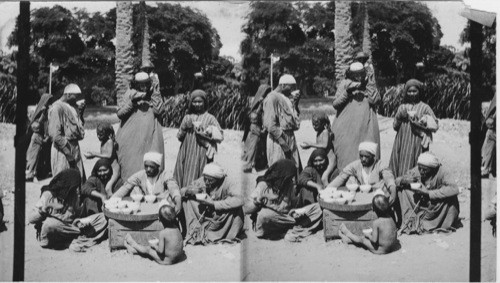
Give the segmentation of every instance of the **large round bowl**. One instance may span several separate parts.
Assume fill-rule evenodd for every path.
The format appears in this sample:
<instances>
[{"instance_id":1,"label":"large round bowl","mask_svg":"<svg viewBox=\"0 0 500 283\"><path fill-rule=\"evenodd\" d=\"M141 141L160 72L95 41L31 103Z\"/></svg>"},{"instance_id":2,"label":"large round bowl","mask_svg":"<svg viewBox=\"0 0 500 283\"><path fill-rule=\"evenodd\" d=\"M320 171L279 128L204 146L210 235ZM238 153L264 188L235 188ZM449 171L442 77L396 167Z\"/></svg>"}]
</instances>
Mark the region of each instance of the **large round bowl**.
<instances>
[{"instance_id":1,"label":"large round bowl","mask_svg":"<svg viewBox=\"0 0 500 283\"><path fill-rule=\"evenodd\" d=\"M372 201L374 194L372 193L361 193L363 194L357 193L355 196L353 201L347 204L339 204L329 200L327 201L321 198L318 198L318 202L322 208L334 211L343 211L347 212L352 211L366 211L372 209ZM348 191L346 187L339 187L337 191L342 191L346 192Z\"/></svg>"}]
</instances>

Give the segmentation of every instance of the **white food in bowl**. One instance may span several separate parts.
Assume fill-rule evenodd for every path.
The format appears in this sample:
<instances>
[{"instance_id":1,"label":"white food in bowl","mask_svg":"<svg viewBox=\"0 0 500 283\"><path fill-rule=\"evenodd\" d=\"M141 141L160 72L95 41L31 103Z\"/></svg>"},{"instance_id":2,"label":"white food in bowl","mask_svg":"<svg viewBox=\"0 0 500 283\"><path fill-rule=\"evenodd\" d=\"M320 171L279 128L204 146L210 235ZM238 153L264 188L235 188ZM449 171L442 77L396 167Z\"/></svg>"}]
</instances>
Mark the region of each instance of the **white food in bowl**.
<instances>
[{"instance_id":1,"label":"white food in bowl","mask_svg":"<svg viewBox=\"0 0 500 283\"><path fill-rule=\"evenodd\" d=\"M151 203L153 203L156 199L156 195L145 195L144 197L146 201L146 202Z\"/></svg>"},{"instance_id":2,"label":"white food in bowl","mask_svg":"<svg viewBox=\"0 0 500 283\"><path fill-rule=\"evenodd\" d=\"M371 185L364 184L366 185L361 185L360 188L361 191L365 193L369 192L371 189Z\"/></svg>"},{"instance_id":3,"label":"white food in bowl","mask_svg":"<svg viewBox=\"0 0 500 283\"><path fill-rule=\"evenodd\" d=\"M205 193L199 193L195 195L197 200L203 200L207 198L207 194Z\"/></svg>"},{"instance_id":4,"label":"white food in bowl","mask_svg":"<svg viewBox=\"0 0 500 283\"><path fill-rule=\"evenodd\" d=\"M131 196L131 197L134 201L139 202L142 200L143 196L144 195L138 194L134 194L132 195Z\"/></svg>"},{"instance_id":5,"label":"white food in bowl","mask_svg":"<svg viewBox=\"0 0 500 283\"><path fill-rule=\"evenodd\" d=\"M419 189L421 186L421 184L419 183L411 183L410 185L412 189Z\"/></svg>"},{"instance_id":6,"label":"white food in bowl","mask_svg":"<svg viewBox=\"0 0 500 283\"><path fill-rule=\"evenodd\" d=\"M358 189L358 184L347 184L346 186L349 191L354 191Z\"/></svg>"}]
</instances>

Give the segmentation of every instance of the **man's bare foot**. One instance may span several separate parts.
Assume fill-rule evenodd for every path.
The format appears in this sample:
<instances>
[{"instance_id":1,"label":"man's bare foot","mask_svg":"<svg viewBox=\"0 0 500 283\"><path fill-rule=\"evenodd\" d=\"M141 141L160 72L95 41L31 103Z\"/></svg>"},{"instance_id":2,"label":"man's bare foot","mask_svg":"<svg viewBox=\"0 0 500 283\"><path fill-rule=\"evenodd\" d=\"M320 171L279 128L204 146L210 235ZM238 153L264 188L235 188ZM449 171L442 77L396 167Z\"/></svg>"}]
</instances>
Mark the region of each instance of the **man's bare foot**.
<instances>
[{"instance_id":1,"label":"man's bare foot","mask_svg":"<svg viewBox=\"0 0 500 283\"><path fill-rule=\"evenodd\" d=\"M134 241L130 235L131 234L127 234L124 239L124 245L126 248L128 252L128 253L132 255L137 254L137 251L131 245L129 241L131 240Z\"/></svg>"},{"instance_id":2,"label":"man's bare foot","mask_svg":"<svg viewBox=\"0 0 500 283\"><path fill-rule=\"evenodd\" d=\"M352 243L352 241L340 230L339 229L338 233L343 243L346 244Z\"/></svg>"}]
</instances>

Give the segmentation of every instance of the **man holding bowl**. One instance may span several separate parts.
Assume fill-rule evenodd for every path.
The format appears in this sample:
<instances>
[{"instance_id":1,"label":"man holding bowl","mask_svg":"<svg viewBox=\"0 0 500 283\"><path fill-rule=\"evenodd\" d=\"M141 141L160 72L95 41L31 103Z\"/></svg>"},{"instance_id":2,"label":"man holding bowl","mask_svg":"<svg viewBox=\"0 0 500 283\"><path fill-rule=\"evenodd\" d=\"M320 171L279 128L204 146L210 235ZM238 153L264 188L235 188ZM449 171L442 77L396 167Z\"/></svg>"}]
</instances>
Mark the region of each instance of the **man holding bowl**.
<instances>
[{"instance_id":1,"label":"man holding bowl","mask_svg":"<svg viewBox=\"0 0 500 283\"><path fill-rule=\"evenodd\" d=\"M368 192L372 189L382 189L389 198L389 202L392 206L396 198L396 186L393 174L390 169L382 167L381 161L376 159L378 145L373 142L366 141L359 144L359 159L347 165L342 171L327 187L338 187L346 185L346 183L353 183L359 185L364 188L370 186L367 190L363 190L363 192Z\"/></svg>"},{"instance_id":2,"label":"man holding bowl","mask_svg":"<svg viewBox=\"0 0 500 283\"><path fill-rule=\"evenodd\" d=\"M144 195L146 199L153 195L157 198L161 198L175 205L175 210L176 214L179 214L181 207L181 196L178 184L175 180L170 177L168 177L166 171L160 172L160 167L162 163L163 155L157 152L149 152L144 155L143 161L144 163L144 169L134 174L114 193L112 197L121 198L125 196Z\"/></svg>"}]
</instances>

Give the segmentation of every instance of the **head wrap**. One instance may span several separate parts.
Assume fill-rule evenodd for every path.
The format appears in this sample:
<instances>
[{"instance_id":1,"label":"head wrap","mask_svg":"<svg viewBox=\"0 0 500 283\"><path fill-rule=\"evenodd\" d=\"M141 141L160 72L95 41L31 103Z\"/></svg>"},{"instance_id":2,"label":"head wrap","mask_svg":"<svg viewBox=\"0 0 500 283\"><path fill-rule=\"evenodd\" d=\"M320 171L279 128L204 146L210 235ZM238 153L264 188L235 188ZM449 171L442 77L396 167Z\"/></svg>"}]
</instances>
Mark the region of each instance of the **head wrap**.
<instances>
[{"instance_id":1,"label":"head wrap","mask_svg":"<svg viewBox=\"0 0 500 283\"><path fill-rule=\"evenodd\" d=\"M81 90L78 85L71 83L73 84L68 84L65 88L63 93L66 94L81 94Z\"/></svg>"},{"instance_id":2,"label":"head wrap","mask_svg":"<svg viewBox=\"0 0 500 283\"><path fill-rule=\"evenodd\" d=\"M62 200L66 200L69 194L73 191L77 189L81 184L81 179L80 172L75 169L67 169L62 171L53 178L48 185L42 187L40 192L50 191L54 197Z\"/></svg>"},{"instance_id":3,"label":"head wrap","mask_svg":"<svg viewBox=\"0 0 500 283\"><path fill-rule=\"evenodd\" d=\"M359 151L364 151L368 152L374 156L376 155L377 151L377 147L378 147L377 143L366 141L359 144Z\"/></svg>"},{"instance_id":4,"label":"head wrap","mask_svg":"<svg viewBox=\"0 0 500 283\"><path fill-rule=\"evenodd\" d=\"M99 168L104 166L105 167L110 170L110 176L111 176L113 171L112 168L111 164L112 164L111 160L107 158L100 158L95 164L92 170L91 175L91 176L98 177L98 172Z\"/></svg>"},{"instance_id":5,"label":"head wrap","mask_svg":"<svg viewBox=\"0 0 500 283\"><path fill-rule=\"evenodd\" d=\"M273 187L281 192L284 188L283 187L285 180L289 179L297 175L297 169L294 162L290 160L286 159L281 159L271 165L263 176L259 176L256 180L257 183L264 181L270 185L275 186Z\"/></svg>"},{"instance_id":6,"label":"head wrap","mask_svg":"<svg viewBox=\"0 0 500 283\"><path fill-rule=\"evenodd\" d=\"M422 165L431 168L437 168L441 165L438 158L432 154L428 152L423 152L418 158L417 163L418 165Z\"/></svg>"},{"instance_id":7,"label":"head wrap","mask_svg":"<svg viewBox=\"0 0 500 283\"><path fill-rule=\"evenodd\" d=\"M364 67L362 63L358 62L355 62L350 65L349 70L351 72L359 72L364 71Z\"/></svg>"},{"instance_id":8,"label":"head wrap","mask_svg":"<svg viewBox=\"0 0 500 283\"><path fill-rule=\"evenodd\" d=\"M135 74L134 78L135 82L146 82L150 80L150 79L149 75L145 72L139 72Z\"/></svg>"},{"instance_id":9,"label":"head wrap","mask_svg":"<svg viewBox=\"0 0 500 283\"><path fill-rule=\"evenodd\" d=\"M311 154L308 160L308 162L307 166L312 167L313 167L313 163L315 158L319 156L326 160L326 165L327 167L329 162L328 158L328 154L326 150L322 148L317 148L319 149L315 149Z\"/></svg>"},{"instance_id":10,"label":"head wrap","mask_svg":"<svg viewBox=\"0 0 500 283\"><path fill-rule=\"evenodd\" d=\"M288 74L285 74L280 77L279 82L280 86L282 84L296 84L296 81L293 76Z\"/></svg>"},{"instance_id":11,"label":"head wrap","mask_svg":"<svg viewBox=\"0 0 500 283\"><path fill-rule=\"evenodd\" d=\"M195 89L197 90L192 91L190 95L190 111L194 113L194 109L192 107L193 100L198 97L202 98L204 101L204 109L206 110L208 106L207 99L207 95L205 91L199 89Z\"/></svg>"},{"instance_id":12,"label":"head wrap","mask_svg":"<svg viewBox=\"0 0 500 283\"><path fill-rule=\"evenodd\" d=\"M411 79L407 81L404 87L404 94L406 95L407 92L409 88L413 86L415 87L421 92L423 87L423 83L416 79Z\"/></svg>"},{"instance_id":13,"label":"head wrap","mask_svg":"<svg viewBox=\"0 0 500 283\"><path fill-rule=\"evenodd\" d=\"M224 169L217 164L213 163L209 163L204 167L202 175L206 175L217 179L221 179L227 176L225 172Z\"/></svg>"},{"instance_id":14,"label":"head wrap","mask_svg":"<svg viewBox=\"0 0 500 283\"><path fill-rule=\"evenodd\" d=\"M146 162L146 161L150 161L158 165L159 166L161 166L162 162L163 156L161 153L155 152L147 152L144 156L144 157L143 161Z\"/></svg>"}]
</instances>

